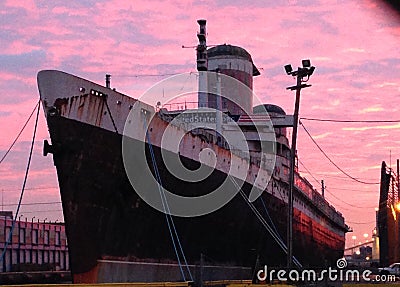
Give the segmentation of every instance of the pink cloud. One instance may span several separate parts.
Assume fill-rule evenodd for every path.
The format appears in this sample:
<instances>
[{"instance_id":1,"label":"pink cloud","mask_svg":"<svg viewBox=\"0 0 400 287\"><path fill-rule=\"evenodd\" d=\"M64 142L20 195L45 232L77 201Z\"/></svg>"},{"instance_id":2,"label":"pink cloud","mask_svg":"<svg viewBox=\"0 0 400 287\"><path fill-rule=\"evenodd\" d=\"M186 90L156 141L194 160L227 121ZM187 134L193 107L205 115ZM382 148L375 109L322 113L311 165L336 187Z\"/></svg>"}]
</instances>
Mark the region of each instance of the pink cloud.
<instances>
[{"instance_id":1,"label":"pink cloud","mask_svg":"<svg viewBox=\"0 0 400 287\"><path fill-rule=\"evenodd\" d=\"M283 64L299 65L302 58L310 58L317 69L310 82L314 86L303 91L300 112L303 117L346 119L399 119L399 80L400 62L398 51L399 23L388 11L374 1L353 1L338 3L334 1L314 1L305 8L302 1L276 1L270 6L261 2L246 4L231 1L227 4L215 1L168 1L161 3L154 1L122 1L114 0L85 7L84 4L36 5L34 1L7 1L0 5L5 20L2 24L0 82L3 94L0 100L0 123L4 123L0 132L0 149L6 149L32 109L37 99L36 72L44 68L56 68L66 70L100 83L104 82L104 73L112 73L112 84L119 90L136 97L162 77L148 78L134 76L140 74L195 71L195 49L181 49L181 45L196 46L197 18L208 18L208 40L210 44L230 43L244 47L250 52L256 65L261 68L262 75L255 79L255 93L265 101L281 105L288 113L292 113L294 94L284 89L295 81L284 74ZM400 155L399 130L396 124L390 125L330 124L304 121L307 127L323 148L342 168L353 175L374 181L379 180L379 172L376 168L382 160L389 161L389 147L394 157ZM377 186L364 186L345 179L319 152L300 128L299 133L299 156L318 179L325 179L332 193L344 201L356 205L374 206L379 198ZM353 208L328 194L328 199L352 222L374 221L374 214L369 209ZM35 160L47 163L32 171L32 178L40 187L52 174L54 183L56 178L50 157L42 158L38 149ZM0 166L0 177L14 187L19 186L23 170L7 165ZM3 66L12 56L35 55L34 51L41 51L44 56L29 67L22 67L25 58L20 58L21 67ZM370 233L373 224L352 224L357 234ZM44 119L41 115L38 141L48 137ZM32 129L28 128L20 140L29 141ZM57 189L39 193L56 195ZM28 199L36 200L32 192ZM16 190L10 200L17 198ZM360 196L364 201L358 203Z\"/></svg>"}]
</instances>

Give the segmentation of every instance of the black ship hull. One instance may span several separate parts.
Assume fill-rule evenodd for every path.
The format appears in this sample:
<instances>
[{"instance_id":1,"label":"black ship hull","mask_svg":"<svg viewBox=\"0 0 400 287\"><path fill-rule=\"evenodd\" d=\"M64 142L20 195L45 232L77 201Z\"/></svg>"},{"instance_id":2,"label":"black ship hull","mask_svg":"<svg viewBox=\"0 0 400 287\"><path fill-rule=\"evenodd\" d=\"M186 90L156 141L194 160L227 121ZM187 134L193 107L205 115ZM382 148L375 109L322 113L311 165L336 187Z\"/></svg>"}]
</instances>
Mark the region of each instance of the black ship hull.
<instances>
[{"instance_id":1,"label":"black ship hull","mask_svg":"<svg viewBox=\"0 0 400 287\"><path fill-rule=\"evenodd\" d=\"M46 116L53 147L53 157L58 176L68 239L71 265L75 283L82 282L172 281L183 280L168 228L165 214L152 208L139 197L128 180L124 167L121 151L122 136L114 132L55 114ZM186 259L196 280L239 279L251 279L254 269L266 264L270 266L282 266L286 264L286 255L257 219L243 198L238 195L221 209L204 216L187 218L177 217L173 218ZM319 223L295 209L294 228L294 256L305 266L324 266L327 262L332 264L343 255L344 239L336 236L331 230L332 240L320 239L314 230L324 227ZM185 184L169 174L162 162L159 147L153 146L157 166L160 172L163 185L178 194L194 195L212 190L214 186L219 184L227 175L216 169L204 182ZM266 192L262 196L266 209L259 198L254 204L266 220L273 223L281 237L285 242L287 203ZM189 168L196 169L198 162L181 156L182 163ZM252 185L245 183L243 189L247 195ZM147 146L147 155L150 166L151 161ZM186 280L190 280L187 270L185 269ZM201 253L205 261L200 263ZM132 140L132 145L141 144ZM201 264L205 266L199 272Z\"/></svg>"}]
</instances>

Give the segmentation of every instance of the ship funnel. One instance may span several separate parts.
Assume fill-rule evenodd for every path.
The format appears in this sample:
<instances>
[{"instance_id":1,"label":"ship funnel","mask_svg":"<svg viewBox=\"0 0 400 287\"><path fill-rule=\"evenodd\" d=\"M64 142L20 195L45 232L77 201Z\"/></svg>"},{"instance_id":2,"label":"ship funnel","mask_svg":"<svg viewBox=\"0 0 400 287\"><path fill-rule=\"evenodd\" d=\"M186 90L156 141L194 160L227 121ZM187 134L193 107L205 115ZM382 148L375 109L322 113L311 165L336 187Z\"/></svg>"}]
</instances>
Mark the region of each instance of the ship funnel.
<instances>
[{"instance_id":1,"label":"ship funnel","mask_svg":"<svg viewBox=\"0 0 400 287\"><path fill-rule=\"evenodd\" d=\"M200 71L207 71L208 67L207 62L207 54L206 33L206 20L199 20L197 21L200 27L200 29L197 35L199 42L198 46L197 47L197 70Z\"/></svg>"},{"instance_id":2,"label":"ship funnel","mask_svg":"<svg viewBox=\"0 0 400 287\"><path fill-rule=\"evenodd\" d=\"M197 46L197 69L199 72L199 83L198 104L199 108L203 107L207 107L208 100L206 91L207 89L207 75L206 71L208 70L207 54L206 31L206 20L202 19L197 21L200 27L199 31L197 35L199 42Z\"/></svg>"},{"instance_id":3,"label":"ship funnel","mask_svg":"<svg viewBox=\"0 0 400 287\"><path fill-rule=\"evenodd\" d=\"M106 74L106 87L109 88L110 88L111 80L110 82L111 76L110 74Z\"/></svg>"}]
</instances>

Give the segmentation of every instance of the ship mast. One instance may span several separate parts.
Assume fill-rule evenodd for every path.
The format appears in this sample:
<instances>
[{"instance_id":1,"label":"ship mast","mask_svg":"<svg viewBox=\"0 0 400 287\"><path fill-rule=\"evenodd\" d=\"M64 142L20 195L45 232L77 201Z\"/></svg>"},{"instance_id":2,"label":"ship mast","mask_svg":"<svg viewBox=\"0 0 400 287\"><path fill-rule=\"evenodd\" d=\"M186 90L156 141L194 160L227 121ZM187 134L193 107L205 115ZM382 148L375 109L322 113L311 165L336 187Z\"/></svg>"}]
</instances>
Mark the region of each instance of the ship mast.
<instances>
[{"instance_id":1,"label":"ship mast","mask_svg":"<svg viewBox=\"0 0 400 287\"><path fill-rule=\"evenodd\" d=\"M208 107L208 95L206 91L208 86L207 81L207 76L208 64L207 55L206 32L206 20L202 19L197 21L200 27L200 29L197 35L199 42L196 49L197 51L197 69L199 72L199 79L198 86L199 90L198 95L198 107L200 108L204 107Z\"/></svg>"}]
</instances>

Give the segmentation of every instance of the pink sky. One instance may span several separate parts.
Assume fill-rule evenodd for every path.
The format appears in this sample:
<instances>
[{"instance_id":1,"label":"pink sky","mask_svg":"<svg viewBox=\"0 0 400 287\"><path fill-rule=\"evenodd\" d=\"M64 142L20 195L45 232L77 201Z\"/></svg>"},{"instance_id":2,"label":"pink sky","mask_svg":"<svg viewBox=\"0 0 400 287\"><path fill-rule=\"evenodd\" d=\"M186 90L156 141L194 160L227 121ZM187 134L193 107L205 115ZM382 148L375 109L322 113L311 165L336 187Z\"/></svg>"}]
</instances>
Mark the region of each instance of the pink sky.
<instances>
[{"instance_id":1,"label":"pink sky","mask_svg":"<svg viewBox=\"0 0 400 287\"><path fill-rule=\"evenodd\" d=\"M100 1L69 1L20 1L8 0L0 2L0 89L2 93L0 100L0 157L4 154L32 110L38 98L35 74L42 69L60 69L102 84L106 73L112 74L112 86L136 98L162 77L133 77L137 75L175 73L195 71L195 49L181 49L182 45L192 46L197 44L197 18L208 19L208 44L227 43L244 47L252 54L253 60L262 73L254 82L256 94L265 102L281 105L290 115L294 104L294 94L284 89L296 82L285 74L283 68L285 64L299 65L304 58L310 58L316 70L310 81L313 87L303 90L300 111L302 117L359 120L400 120L400 57L399 53L400 19L380 2L359 0L347 1L320 0L252 1L248 4L235 0L166 1L162 2L145 0L129 1L116 0ZM393 168L396 158L400 158L400 123L374 124L327 123L304 121L305 126L328 155L342 168L354 177L371 182L379 181L381 161L389 162L391 153ZM364 185L348 179L326 160L300 126L298 144L299 158L318 180L324 179L327 186L326 198L345 216L348 225L352 227L358 239L365 233L371 234L374 225L374 208L378 205L379 185ZM41 114L34 157L23 203L52 202L60 201L52 158L41 156L43 139L49 138L43 114ZM13 150L0 166L0 190L3 196L4 208L15 210L15 206L4 205L17 203L23 179L33 128L32 121ZM21 214L29 220L35 215L37 219L62 220L61 204L46 205L27 205L22 207ZM300 171L319 189L313 178L300 165Z\"/></svg>"}]
</instances>

